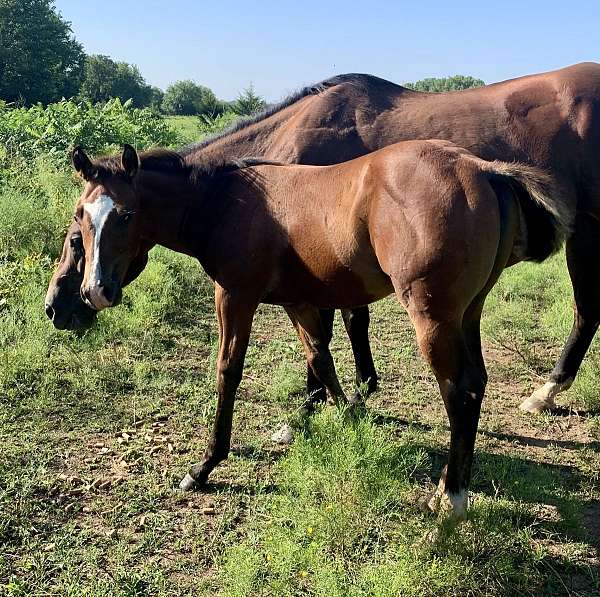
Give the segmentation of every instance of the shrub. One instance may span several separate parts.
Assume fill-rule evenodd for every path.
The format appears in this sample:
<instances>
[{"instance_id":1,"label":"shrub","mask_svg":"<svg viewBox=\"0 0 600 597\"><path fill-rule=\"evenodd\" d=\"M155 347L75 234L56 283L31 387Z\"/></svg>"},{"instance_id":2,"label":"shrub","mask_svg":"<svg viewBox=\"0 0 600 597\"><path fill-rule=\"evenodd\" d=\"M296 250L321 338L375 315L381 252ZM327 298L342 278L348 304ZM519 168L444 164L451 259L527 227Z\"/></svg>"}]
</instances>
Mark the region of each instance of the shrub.
<instances>
[{"instance_id":1,"label":"shrub","mask_svg":"<svg viewBox=\"0 0 600 597\"><path fill-rule=\"evenodd\" d=\"M130 143L141 149L159 145L172 145L178 141L177 135L159 115L149 108L135 109L130 101L122 103L118 98L101 105L94 105L88 102L61 101L47 106L37 105L30 108L12 108L0 102L0 168L5 170L16 165L20 168L24 162L32 162L40 155L45 155L58 164L65 164L68 160L69 151L74 145L81 144L93 155L113 150L124 143Z\"/></svg>"}]
</instances>

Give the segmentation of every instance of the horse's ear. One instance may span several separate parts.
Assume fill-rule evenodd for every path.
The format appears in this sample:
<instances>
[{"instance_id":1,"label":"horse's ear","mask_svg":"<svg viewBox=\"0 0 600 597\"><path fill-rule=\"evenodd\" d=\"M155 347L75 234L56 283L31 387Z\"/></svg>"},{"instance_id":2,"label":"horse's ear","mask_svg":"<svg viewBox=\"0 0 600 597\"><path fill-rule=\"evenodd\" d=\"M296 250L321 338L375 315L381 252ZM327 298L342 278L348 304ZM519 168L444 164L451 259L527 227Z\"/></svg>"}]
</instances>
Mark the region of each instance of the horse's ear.
<instances>
[{"instance_id":1,"label":"horse's ear","mask_svg":"<svg viewBox=\"0 0 600 597\"><path fill-rule=\"evenodd\" d=\"M95 177L96 171L90 159L82 147L76 146L72 152L72 163L74 168L83 179L87 181L92 181Z\"/></svg>"},{"instance_id":2,"label":"horse's ear","mask_svg":"<svg viewBox=\"0 0 600 597\"><path fill-rule=\"evenodd\" d=\"M130 179L133 179L137 173L139 169L140 165L139 157L134 147L125 143L121 159L121 164L126 176Z\"/></svg>"}]
</instances>

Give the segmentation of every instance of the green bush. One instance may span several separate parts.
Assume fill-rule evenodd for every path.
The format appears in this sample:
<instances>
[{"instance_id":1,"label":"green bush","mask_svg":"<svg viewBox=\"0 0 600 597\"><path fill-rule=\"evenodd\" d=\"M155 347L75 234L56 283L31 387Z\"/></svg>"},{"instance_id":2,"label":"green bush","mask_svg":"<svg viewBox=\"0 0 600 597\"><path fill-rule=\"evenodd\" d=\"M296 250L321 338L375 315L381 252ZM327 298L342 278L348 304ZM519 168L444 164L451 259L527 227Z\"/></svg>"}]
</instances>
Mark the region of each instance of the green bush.
<instances>
[{"instance_id":1,"label":"green bush","mask_svg":"<svg viewBox=\"0 0 600 597\"><path fill-rule=\"evenodd\" d=\"M214 116L203 114L198 117L198 128L200 137L204 137L220 133L227 129L240 119L240 116L234 112L230 111L223 112L225 113Z\"/></svg>"},{"instance_id":2,"label":"green bush","mask_svg":"<svg viewBox=\"0 0 600 597\"><path fill-rule=\"evenodd\" d=\"M93 155L110 151L125 143L130 143L141 149L161 145L171 145L178 142L177 135L160 116L149 108L135 109L130 101L123 103L117 98L105 103L96 105L86 102L61 101L47 106L37 105L30 108L12 108L0 102L0 167L5 170L22 167L24 161L31 162L43 154L54 162L65 164L68 160L69 151L74 145L81 144Z\"/></svg>"}]
</instances>

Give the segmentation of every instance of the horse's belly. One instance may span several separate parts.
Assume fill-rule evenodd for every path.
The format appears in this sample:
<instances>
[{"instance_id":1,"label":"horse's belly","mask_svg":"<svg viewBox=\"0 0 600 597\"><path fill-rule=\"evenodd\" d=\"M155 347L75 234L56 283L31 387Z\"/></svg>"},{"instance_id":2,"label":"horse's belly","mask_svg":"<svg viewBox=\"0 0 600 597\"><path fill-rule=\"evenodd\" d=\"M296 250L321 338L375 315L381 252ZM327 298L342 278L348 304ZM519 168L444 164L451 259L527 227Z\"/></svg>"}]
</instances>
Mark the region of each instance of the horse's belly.
<instances>
[{"instance_id":1,"label":"horse's belly","mask_svg":"<svg viewBox=\"0 0 600 597\"><path fill-rule=\"evenodd\" d=\"M358 268L334 266L330 267L324 264L311 270L296 258L279 269L275 282L266 294L264 302L275 304L292 304L307 303L323 308L349 308L368 304L378 300L392 293L394 289L388 276L377 268Z\"/></svg>"}]
</instances>

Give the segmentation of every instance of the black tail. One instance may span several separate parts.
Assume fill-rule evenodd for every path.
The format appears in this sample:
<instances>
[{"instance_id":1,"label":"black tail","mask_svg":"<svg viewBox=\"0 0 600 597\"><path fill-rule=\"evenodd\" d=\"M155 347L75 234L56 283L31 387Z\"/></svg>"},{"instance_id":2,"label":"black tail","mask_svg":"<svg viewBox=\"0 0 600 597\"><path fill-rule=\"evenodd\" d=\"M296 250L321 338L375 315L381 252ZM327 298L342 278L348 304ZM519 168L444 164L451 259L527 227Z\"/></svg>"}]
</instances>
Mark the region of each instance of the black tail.
<instances>
[{"instance_id":1,"label":"black tail","mask_svg":"<svg viewBox=\"0 0 600 597\"><path fill-rule=\"evenodd\" d=\"M525 260L541 262L560 249L565 238L573 227L574 211L564 200L565 195L553 177L537 168L522 164L499 162L485 162L479 161L484 170L489 173L491 182L507 185L515 194L519 202L526 228L526 251Z\"/></svg>"}]
</instances>

